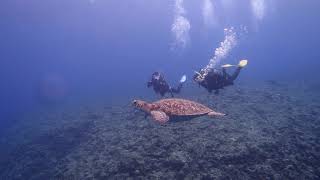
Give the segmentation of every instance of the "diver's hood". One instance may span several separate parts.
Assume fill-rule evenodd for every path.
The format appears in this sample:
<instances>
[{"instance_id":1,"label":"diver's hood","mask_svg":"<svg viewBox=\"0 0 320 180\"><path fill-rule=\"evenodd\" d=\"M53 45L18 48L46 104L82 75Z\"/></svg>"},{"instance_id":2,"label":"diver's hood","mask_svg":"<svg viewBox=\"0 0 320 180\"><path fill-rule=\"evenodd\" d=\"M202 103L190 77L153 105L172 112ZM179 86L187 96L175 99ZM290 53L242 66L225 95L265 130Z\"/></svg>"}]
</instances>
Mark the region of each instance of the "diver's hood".
<instances>
[{"instance_id":1,"label":"diver's hood","mask_svg":"<svg viewBox=\"0 0 320 180\"><path fill-rule=\"evenodd\" d=\"M161 79L160 78L160 74L154 74L152 78L152 79L157 80Z\"/></svg>"}]
</instances>

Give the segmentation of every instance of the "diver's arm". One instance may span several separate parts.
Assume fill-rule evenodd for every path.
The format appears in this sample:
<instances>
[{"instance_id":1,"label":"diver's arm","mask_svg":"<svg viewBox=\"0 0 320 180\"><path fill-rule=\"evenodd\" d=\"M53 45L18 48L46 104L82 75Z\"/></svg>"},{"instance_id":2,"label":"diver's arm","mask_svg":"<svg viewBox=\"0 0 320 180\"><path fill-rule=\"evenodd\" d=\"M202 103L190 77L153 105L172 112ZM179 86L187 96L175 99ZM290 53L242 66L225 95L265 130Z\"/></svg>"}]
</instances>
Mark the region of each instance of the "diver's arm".
<instances>
[{"instance_id":1,"label":"diver's arm","mask_svg":"<svg viewBox=\"0 0 320 180\"><path fill-rule=\"evenodd\" d=\"M152 81L148 81L147 84L147 86L148 88L152 86Z\"/></svg>"}]
</instances>

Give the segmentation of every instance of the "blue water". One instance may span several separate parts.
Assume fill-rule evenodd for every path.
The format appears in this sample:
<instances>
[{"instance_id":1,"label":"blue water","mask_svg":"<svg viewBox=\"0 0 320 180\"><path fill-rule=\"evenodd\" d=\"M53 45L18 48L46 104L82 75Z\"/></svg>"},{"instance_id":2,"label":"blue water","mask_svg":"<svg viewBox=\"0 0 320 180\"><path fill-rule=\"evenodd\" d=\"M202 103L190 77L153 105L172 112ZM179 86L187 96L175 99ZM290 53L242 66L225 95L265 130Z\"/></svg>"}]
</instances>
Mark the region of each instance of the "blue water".
<instances>
[{"instance_id":1,"label":"blue water","mask_svg":"<svg viewBox=\"0 0 320 180\"><path fill-rule=\"evenodd\" d=\"M241 59L249 59L249 65L241 72L238 83L246 83L263 82L267 80L284 81L291 83L310 81L314 83L320 83L319 74L320 60L320 28L319 13L320 1L315 0L303 1L281 0L261 1L256 15L249 0L238 1L234 0L216 0L209 1L213 7L213 14L209 14L209 24L206 24L203 10L205 1L195 0L186 0L182 2L182 7L186 11L180 14L189 21L188 39L186 45L175 45L175 35L171 29L177 14L175 0L159 0L155 1L141 0L32 0L25 1L17 0L1 0L0 5L0 81L1 85L0 94L0 129L5 129L21 119L30 112L37 112L38 108L55 108L71 101L83 101L97 99L111 105L129 103L133 97L155 96L151 89L146 88L146 83L154 71L163 72L170 84L175 84L183 74L187 75L189 83L185 88L197 86L191 79L194 71L204 67L214 55L214 51L224 39L224 28L234 27L237 33L241 33L241 27L245 27L246 31L239 38L236 45L221 62L235 64ZM199 90L197 93L202 94L207 92Z\"/></svg>"},{"instance_id":2,"label":"blue water","mask_svg":"<svg viewBox=\"0 0 320 180\"><path fill-rule=\"evenodd\" d=\"M190 76L196 70L206 65L214 50L223 39L223 28L233 26L243 25L248 27L250 31L225 61L234 61L240 58L246 58L250 60L250 67L241 75L244 81L267 79L307 80L311 78L317 80L314 75L318 71L319 63L319 22L318 1L299 2L285 1L268 3L266 7L263 20L256 22L251 11L249 1L239 2L231 2L231 8L219 9L219 3L214 10L220 22L213 28L206 28L203 22L202 13L202 2L194 1L187 1L183 3L191 25L190 34L190 45L179 52L170 50L170 45L173 41L171 27L174 17L174 1L159 1L151 2L139 0L133 1L92 1L87 0L75 1L38 1L34 0L26 2L3 0L0 8L1 16L0 20L1 30L1 114L11 116L39 102L34 99L37 83L50 74L54 74L64 79L69 93L81 97L103 92L106 99L125 93L134 94L146 90L145 82L153 71L159 70L165 73L167 77L178 79L183 72Z\"/></svg>"}]
</instances>

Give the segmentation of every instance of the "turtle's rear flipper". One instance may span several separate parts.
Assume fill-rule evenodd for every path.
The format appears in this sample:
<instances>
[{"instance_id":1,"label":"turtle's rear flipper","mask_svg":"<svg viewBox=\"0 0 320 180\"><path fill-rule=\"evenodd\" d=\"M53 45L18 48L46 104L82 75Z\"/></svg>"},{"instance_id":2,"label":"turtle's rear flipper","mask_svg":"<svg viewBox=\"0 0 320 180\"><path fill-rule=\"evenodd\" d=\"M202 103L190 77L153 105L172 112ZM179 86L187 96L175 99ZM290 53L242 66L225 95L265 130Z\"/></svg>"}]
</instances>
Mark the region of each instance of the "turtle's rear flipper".
<instances>
[{"instance_id":1,"label":"turtle's rear flipper","mask_svg":"<svg viewBox=\"0 0 320 180\"><path fill-rule=\"evenodd\" d=\"M208 115L208 116L212 117L219 116L225 116L226 114L218 112L212 111L213 112L209 112Z\"/></svg>"},{"instance_id":2,"label":"turtle's rear flipper","mask_svg":"<svg viewBox=\"0 0 320 180\"><path fill-rule=\"evenodd\" d=\"M169 122L169 116L168 116L162 111L151 111L151 115L154 120L162 124L167 122L168 120Z\"/></svg>"}]
</instances>

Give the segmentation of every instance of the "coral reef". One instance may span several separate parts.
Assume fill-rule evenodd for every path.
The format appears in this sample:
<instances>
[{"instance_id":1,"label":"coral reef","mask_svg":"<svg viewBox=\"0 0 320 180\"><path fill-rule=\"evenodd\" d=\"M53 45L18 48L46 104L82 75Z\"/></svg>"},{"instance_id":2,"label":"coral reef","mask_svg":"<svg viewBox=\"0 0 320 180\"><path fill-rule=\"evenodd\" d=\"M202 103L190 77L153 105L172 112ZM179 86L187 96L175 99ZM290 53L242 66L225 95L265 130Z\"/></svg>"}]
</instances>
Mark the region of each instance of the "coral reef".
<instances>
[{"instance_id":1,"label":"coral reef","mask_svg":"<svg viewBox=\"0 0 320 180\"><path fill-rule=\"evenodd\" d=\"M197 101L229 115L221 118L198 117L187 121L170 122L165 125L160 125L152 121L150 117L145 118L144 113L136 110L130 105L118 106L96 106L76 109L65 109L43 117L39 116L32 121L22 123L7 133L7 137L2 137L0 143L1 154L0 163L0 179L105 179L109 178L154 179L278 179L320 179L320 101L318 91L306 86L307 91L281 83L270 81L261 85L239 85L222 90L219 95L203 94L196 94L185 98ZM33 135L25 136L29 132L33 131Z\"/></svg>"}]
</instances>

